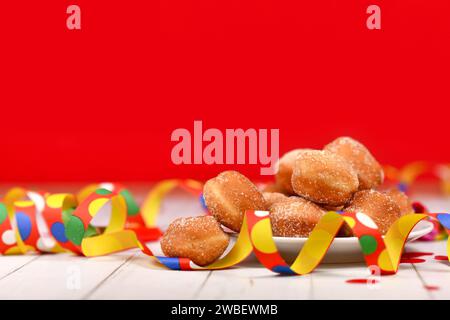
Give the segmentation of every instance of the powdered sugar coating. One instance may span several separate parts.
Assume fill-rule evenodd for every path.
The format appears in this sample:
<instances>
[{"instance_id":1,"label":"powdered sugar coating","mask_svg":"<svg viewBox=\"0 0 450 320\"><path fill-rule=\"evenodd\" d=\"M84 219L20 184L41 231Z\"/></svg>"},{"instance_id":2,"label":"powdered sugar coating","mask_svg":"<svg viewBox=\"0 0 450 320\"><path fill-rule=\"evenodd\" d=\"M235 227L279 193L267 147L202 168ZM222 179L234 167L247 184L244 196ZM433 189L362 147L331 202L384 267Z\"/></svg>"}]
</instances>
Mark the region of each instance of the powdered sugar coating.
<instances>
[{"instance_id":1,"label":"powdered sugar coating","mask_svg":"<svg viewBox=\"0 0 450 320\"><path fill-rule=\"evenodd\" d=\"M289 195L295 194L292 185L291 180L296 159L297 159L298 154L302 152L311 149L294 149L284 154L278 161L278 171L276 175L276 185L280 187L282 191L280 192Z\"/></svg>"},{"instance_id":2,"label":"powdered sugar coating","mask_svg":"<svg viewBox=\"0 0 450 320\"><path fill-rule=\"evenodd\" d=\"M204 187L203 193L206 205L209 211L216 217L219 222L234 231L239 232L241 227L245 211L248 210L266 210L267 208L263 195L253 183L237 171L224 171L216 177L207 181Z\"/></svg>"},{"instance_id":3,"label":"powdered sugar coating","mask_svg":"<svg viewBox=\"0 0 450 320\"><path fill-rule=\"evenodd\" d=\"M385 192L399 207L400 209L401 216L414 213L414 209L413 209L411 201L405 193L401 191L396 188L392 188Z\"/></svg>"},{"instance_id":4,"label":"powdered sugar coating","mask_svg":"<svg viewBox=\"0 0 450 320\"><path fill-rule=\"evenodd\" d=\"M331 206L340 206L347 203L358 189L359 184L357 174L349 163L343 158L336 154L326 151L310 150L299 153L296 160L292 177L292 185L295 193L307 199L320 204Z\"/></svg>"},{"instance_id":5,"label":"powdered sugar coating","mask_svg":"<svg viewBox=\"0 0 450 320\"><path fill-rule=\"evenodd\" d=\"M347 160L358 174L359 184L359 190L375 188L383 182L384 178L384 173L381 165L376 160L365 146L359 142L349 137L340 137L324 147L323 149L339 155Z\"/></svg>"},{"instance_id":6,"label":"powdered sugar coating","mask_svg":"<svg viewBox=\"0 0 450 320\"><path fill-rule=\"evenodd\" d=\"M325 213L321 208L312 202L300 197L290 197L283 201L274 204L271 209L270 216L272 227L273 235L283 237L308 237L313 229Z\"/></svg>"},{"instance_id":7,"label":"powdered sugar coating","mask_svg":"<svg viewBox=\"0 0 450 320\"><path fill-rule=\"evenodd\" d=\"M259 188L263 192L275 192L285 194L285 189L276 183L275 182L271 182L266 184Z\"/></svg>"},{"instance_id":8,"label":"powdered sugar coating","mask_svg":"<svg viewBox=\"0 0 450 320\"><path fill-rule=\"evenodd\" d=\"M191 259L196 264L200 266L205 266L215 261L223 254L229 243L229 236L224 232L216 219L211 216L201 216L199 217L179 218L173 221L163 236L160 244L165 255L171 257L182 257Z\"/></svg>"},{"instance_id":9,"label":"powdered sugar coating","mask_svg":"<svg viewBox=\"0 0 450 320\"><path fill-rule=\"evenodd\" d=\"M399 206L386 194L373 190L364 190L356 193L350 204L345 210L352 212L361 212L372 218L377 225L380 233L385 234L391 226L401 215Z\"/></svg>"},{"instance_id":10,"label":"powdered sugar coating","mask_svg":"<svg viewBox=\"0 0 450 320\"><path fill-rule=\"evenodd\" d=\"M263 196L265 200L267 207L269 210L272 206L272 205L278 202L284 201L285 200L289 198L285 195L281 193L275 192L263 192Z\"/></svg>"}]
</instances>

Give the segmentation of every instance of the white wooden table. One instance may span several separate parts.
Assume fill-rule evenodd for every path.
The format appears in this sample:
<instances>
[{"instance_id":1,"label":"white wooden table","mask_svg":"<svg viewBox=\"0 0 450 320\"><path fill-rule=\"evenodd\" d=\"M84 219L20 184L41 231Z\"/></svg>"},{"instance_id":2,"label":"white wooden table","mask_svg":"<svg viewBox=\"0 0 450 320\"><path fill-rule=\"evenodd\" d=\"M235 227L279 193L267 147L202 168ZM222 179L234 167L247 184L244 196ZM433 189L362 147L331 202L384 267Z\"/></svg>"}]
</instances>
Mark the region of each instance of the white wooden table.
<instances>
[{"instance_id":1,"label":"white wooden table","mask_svg":"<svg viewBox=\"0 0 450 320\"><path fill-rule=\"evenodd\" d=\"M348 279L365 278L369 275L364 264L322 265L310 275L298 277L279 276L255 263L249 262L228 270L183 272L167 270L159 266L137 249L104 257L90 258L80 257L64 254L50 255L2 256L0 266L0 299L450 299L450 264L445 261L435 261L432 255L424 257L428 262L419 264L401 264L398 275L379 277L380 282L374 285L346 283ZM165 203L159 224L165 226L174 217L174 213L185 215L195 214L199 209L198 204L184 194L176 194ZM406 247L410 251L432 252L436 255L446 255L446 242L415 242ZM414 198L422 200L434 210L444 211L450 209L450 200L436 195L420 194ZM159 250L159 243L149 243L152 249ZM425 286L437 286L439 290L428 290ZM138 199L142 199L143 193L137 188Z\"/></svg>"}]
</instances>

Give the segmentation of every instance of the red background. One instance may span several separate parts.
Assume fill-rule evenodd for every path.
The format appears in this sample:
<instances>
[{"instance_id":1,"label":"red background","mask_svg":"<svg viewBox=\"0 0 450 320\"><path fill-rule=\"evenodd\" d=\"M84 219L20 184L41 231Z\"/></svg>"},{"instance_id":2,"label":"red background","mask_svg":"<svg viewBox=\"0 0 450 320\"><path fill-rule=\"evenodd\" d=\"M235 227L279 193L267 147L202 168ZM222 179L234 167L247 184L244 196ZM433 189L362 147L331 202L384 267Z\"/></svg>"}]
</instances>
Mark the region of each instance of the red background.
<instances>
[{"instance_id":1,"label":"red background","mask_svg":"<svg viewBox=\"0 0 450 320\"><path fill-rule=\"evenodd\" d=\"M450 162L448 123L450 58L450 0L395 0L381 1L215 0L51 1L21 1L0 2L1 66L0 104L1 108L1 181L152 180L168 177L186 177L207 178L226 167L201 165L175 166L170 161L170 134L177 127L192 129L193 120L203 120L205 128L279 128L281 152L297 147L319 147L340 135L351 135L365 143L382 162L398 165L414 160ZM66 9L69 4L78 4L82 11L82 31L69 31L66 27ZM366 7L375 3L382 8L382 31L366 29ZM260 166L241 166L239 170L253 176L258 176Z\"/></svg>"}]
</instances>

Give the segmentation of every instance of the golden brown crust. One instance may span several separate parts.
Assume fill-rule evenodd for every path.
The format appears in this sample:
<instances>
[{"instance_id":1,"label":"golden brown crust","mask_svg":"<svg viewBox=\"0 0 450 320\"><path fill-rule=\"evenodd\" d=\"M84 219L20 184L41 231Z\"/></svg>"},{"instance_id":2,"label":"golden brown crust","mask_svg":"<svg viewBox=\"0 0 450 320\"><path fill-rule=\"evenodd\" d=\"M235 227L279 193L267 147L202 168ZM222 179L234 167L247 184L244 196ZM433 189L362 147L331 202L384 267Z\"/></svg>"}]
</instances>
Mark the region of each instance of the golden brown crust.
<instances>
[{"instance_id":1,"label":"golden brown crust","mask_svg":"<svg viewBox=\"0 0 450 320\"><path fill-rule=\"evenodd\" d=\"M312 202L300 197L291 197L286 200L274 204L271 209L270 216L272 227L273 235L283 237L308 237L311 232L321 218L326 213L321 208Z\"/></svg>"},{"instance_id":2,"label":"golden brown crust","mask_svg":"<svg viewBox=\"0 0 450 320\"><path fill-rule=\"evenodd\" d=\"M412 204L410 200L406 194L396 188L392 188L385 192L399 207L400 209L401 216L414 213L414 208L413 210Z\"/></svg>"},{"instance_id":3,"label":"golden brown crust","mask_svg":"<svg viewBox=\"0 0 450 320\"><path fill-rule=\"evenodd\" d=\"M279 159L278 164L278 170L276 176L275 175L276 181L276 185L281 189L281 193L288 194L286 195L291 195L295 194L291 182L293 171L296 159L299 153L310 149L295 149L286 153Z\"/></svg>"},{"instance_id":4,"label":"golden brown crust","mask_svg":"<svg viewBox=\"0 0 450 320\"><path fill-rule=\"evenodd\" d=\"M267 208L263 195L253 183L237 171L224 171L216 177L207 181L204 186L203 193L206 205L208 209L217 219L220 223L234 231L239 232L241 227L245 211L248 210L266 210Z\"/></svg>"},{"instance_id":5,"label":"golden brown crust","mask_svg":"<svg viewBox=\"0 0 450 320\"><path fill-rule=\"evenodd\" d=\"M307 199L320 204L331 206L340 206L346 204L357 190L359 185L357 175L350 164L345 161L345 159L328 151L309 150L301 153L297 156L292 177L292 185L295 192L299 195Z\"/></svg>"},{"instance_id":6,"label":"golden brown crust","mask_svg":"<svg viewBox=\"0 0 450 320\"><path fill-rule=\"evenodd\" d=\"M384 175L382 167L363 144L349 137L340 137L324 147L323 149L339 155L347 160L358 174L359 184L359 190L362 190L375 188L381 184L384 179Z\"/></svg>"},{"instance_id":7,"label":"golden brown crust","mask_svg":"<svg viewBox=\"0 0 450 320\"><path fill-rule=\"evenodd\" d=\"M267 208L270 209L272 206L274 204L285 200L289 198L285 195L281 193L277 192L263 192L263 196L265 200Z\"/></svg>"},{"instance_id":8,"label":"golden brown crust","mask_svg":"<svg viewBox=\"0 0 450 320\"><path fill-rule=\"evenodd\" d=\"M274 192L283 194L287 195L285 193L285 189L280 186L276 183L269 183L265 185L261 188L262 193L263 192Z\"/></svg>"},{"instance_id":9,"label":"golden brown crust","mask_svg":"<svg viewBox=\"0 0 450 320\"><path fill-rule=\"evenodd\" d=\"M319 206L325 211L341 211L344 207L343 205L339 206L322 205Z\"/></svg>"},{"instance_id":10,"label":"golden brown crust","mask_svg":"<svg viewBox=\"0 0 450 320\"><path fill-rule=\"evenodd\" d=\"M169 257L181 257L190 259L199 266L205 266L217 260L223 253L226 249L229 243L229 237L222 229L220 225L214 217L210 216L199 216L201 217L180 218L173 221L161 239L161 248L165 255Z\"/></svg>"},{"instance_id":11,"label":"golden brown crust","mask_svg":"<svg viewBox=\"0 0 450 320\"><path fill-rule=\"evenodd\" d=\"M361 212L372 218L378 227L381 234L385 234L393 223L400 217L400 208L391 198L391 197L383 193L373 190L364 190L356 193L350 204L345 210L351 212Z\"/></svg>"}]
</instances>

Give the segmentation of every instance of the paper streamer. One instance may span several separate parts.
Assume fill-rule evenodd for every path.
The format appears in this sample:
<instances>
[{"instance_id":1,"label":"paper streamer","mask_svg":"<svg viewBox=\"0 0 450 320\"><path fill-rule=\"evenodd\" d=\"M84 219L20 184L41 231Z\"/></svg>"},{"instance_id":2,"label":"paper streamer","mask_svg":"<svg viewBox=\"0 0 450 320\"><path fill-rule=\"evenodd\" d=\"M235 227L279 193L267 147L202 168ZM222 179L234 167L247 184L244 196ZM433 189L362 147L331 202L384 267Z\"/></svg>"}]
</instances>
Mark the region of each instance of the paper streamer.
<instances>
[{"instance_id":1,"label":"paper streamer","mask_svg":"<svg viewBox=\"0 0 450 320\"><path fill-rule=\"evenodd\" d=\"M397 272L404 245L410 232L419 221L426 219L433 219L439 222L448 234L450 227L450 215L443 213L422 213L403 216L394 223L383 239L374 221L362 213L331 211L324 215L314 229L294 262L289 266L280 255L273 240L269 212L248 210L245 214L241 230L231 251L222 258L207 266L201 267L186 258L155 256L145 244L136 227L130 228L135 222L128 223L131 218L141 215L145 227L154 228L158 212L164 197L172 190L179 187L189 191L196 196L201 196L201 184L191 180L168 180L160 183L152 190L144 203L142 210L136 209L130 201L130 195L121 185L92 185L85 188L77 195L40 193L18 188L11 189L5 196L0 206L0 253L5 254L24 254L30 251L58 253L63 252L71 252L89 257L99 256L133 248L139 248L147 255L172 270L209 270L229 268L238 264L254 252L261 264L276 273L291 275L303 275L311 272L319 265L340 228L345 222L358 238L368 267L378 266L381 274L393 274ZM101 216L106 216L107 224L99 223ZM448 254L450 250L449 244L447 248Z\"/></svg>"},{"instance_id":2,"label":"paper streamer","mask_svg":"<svg viewBox=\"0 0 450 320\"><path fill-rule=\"evenodd\" d=\"M421 161L413 162L399 169L389 165L384 166L384 171L386 178L395 182L400 191L408 192L412 184L419 176L423 174L429 169L429 165Z\"/></svg>"},{"instance_id":3,"label":"paper streamer","mask_svg":"<svg viewBox=\"0 0 450 320\"><path fill-rule=\"evenodd\" d=\"M31 191L21 188L14 188L8 191L0 204L0 254L24 254L30 251L41 252L72 252L79 255L92 256L102 255L137 247L144 249L143 243L159 239L162 233L156 225L156 219L163 201L170 191L180 188L189 192L197 197L201 197L203 184L197 181L189 180L171 180L163 181L155 186L147 197L141 210L130 192L122 185L115 183L108 183L92 184L85 187L76 195L66 193L58 194Z\"/></svg>"},{"instance_id":4,"label":"paper streamer","mask_svg":"<svg viewBox=\"0 0 450 320\"><path fill-rule=\"evenodd\" d=\"M127 220L125 226L128 229L135 231L142 240L149 241L157 240L162 234L161 230L154 225L147 224L143 218L144 212L141 211L137 203L131 193L123 185L116 183L101 183L99 184L92 184L85 187L79 191L76 197L80 203L86 199L90 194L99 189L104 189L114 193L120 194L124 198L127 209Z\"/></svg>"},{"instance_id":5,"label":"paper streamer","mask_svg":"<svg viewBox=\"0 0 450 320\"><path fill-rule=\"evenodd\" d=\"M442 191L446 196L450 196L450 164L441 164L443 165L438 165L436 168L435 173L439 178L441 181L441 187Z\"/></svg>"},{"instance_id":6,"label":"paper streamer","mask_svg":"<svg viewBox=\"0 0 450 320\"><path fill-rule=\"evenodd\" d=\"M156 184L149 193L143 203L140 209L131 193L122 185L117 183L108 183L92 184L85 187L76 195L79 202L83 201L89 195L97 189L105 189L109 191L117 193L124 197L127 207L127 215L126 228L135 231L140 240L146 242L156 240L163 234L157 226L157 217L160 211L161 204L169 193L178 188L186 191L198 198L202 198L201 194L204 185L198 181L190 179L172 179L162 181Z\"/></svg>"},{"instance_id":7,"label":"paper streamer","mask_svg":"<svg viewBox=\"0 0 450 320\"><path fill-rule=\"evenodd\" d=\"M425 235L418 239L420 241L434 241L443 240L447 238L448 234L445 229L439 222L437 219L429 219L431 220L429 221L433 223L433 230L429 233ZM415 213L429 213L428 209L422 204L418 202L415 202L411 204L413 208Z\"/></svg>"},{"instance_id":8,"label":"paper streamer","mask_svg":"<svg viewBox=\"0 0 450 320\"><path fill-rule=\"evenodd\" d=\"M126 230L127 206L125 199L122 195L105 189L97 189L79 204L76 196L69 194L51 194L39 193L22 189L13 189L7 193L0 207L1 216L0 221L0 231L1 235L0 250L1 254L24 254L30 251L45 252L71 252L82 255L98 255L97 251L105 254L130 248L129 241L121 241L111 246L111 235L116 239L136 238L135 232L131 230ZM107 213L109 221L103 231L92 226L91 221L108 205L110 209ZM92 251L92 243L97 249Z\"/></svg>"},{"instance_id":9,"label":"paper streamer","mask_svg":"<svg viewBox=\"0 0 450 320\"><path fill-rule=\"evenodd\" d=\"M142 207L142 216L147 226L156 226L157 218L160 210L161 204L167 194L177 188L183 189L200 199L204 209L205 208L202 195L203 185L201 182L195 180L189 179L185 180L173 179L168 180L164 180L160 182L150 191L145 200Z\"/></svg>"},{"instance_id":10,"label":"paper streamer","mask_svg":"<svg viewBox=\"0 0 450 320\"><path fill-rule=\"evenodd\" d=\"M191 260L176 258L156 257L160 263L173 270L217 269L231 266L230 262L242 261L253 251L261 264L274 272L290 275L303 275L312 272L321 262L341 226L345 223L351 228L358 239L368 267L378 267L381 275L393 274L397 273L403 249L409 234L418 222L428 218L437 219L448 231L450 227L450 214L416 214L406 215L398 219L391 227L383 239L376 225L372 219L363 213L341 212L335 212L331 211L324 215L311 233L308 239L292 265L288 265L280 255L272 236L272 231L268 211L246 211L244 222L237 241L230 253L223 258L208 266L202 267L196 266ZM252 244L250 248L246 242L248 238ZM450 250L449 245L446 250ZM232 259L228 256L232 254Z\"/></svg>"},{"instance_id":11,"label":"paper streamer","mask_svg":"<svg viewBox=\"0 0 450 320\"><path fill-rule=\"evenodd\" d=\"M397 184L397 188L402 192L409 193L411 186L417 179L420 176L431 170L434 167L424 162L420 161L418 162L414 162L407 165L402 168L398 169L392 166L384 166L384 171L387 178L393 181ZM434 228L432 232L420 238L421 241L430 241L441 240L447 238L447 233L443 227L438 222L433 220ZM445 193L447 188L450 193L450 183L446 184L445 179L446 178L450 177L450 168L442 165L436 167L434 171L442 180L442 189ZM419 212L425 212L424 210Z\"/></svg>"}]
</instances>

